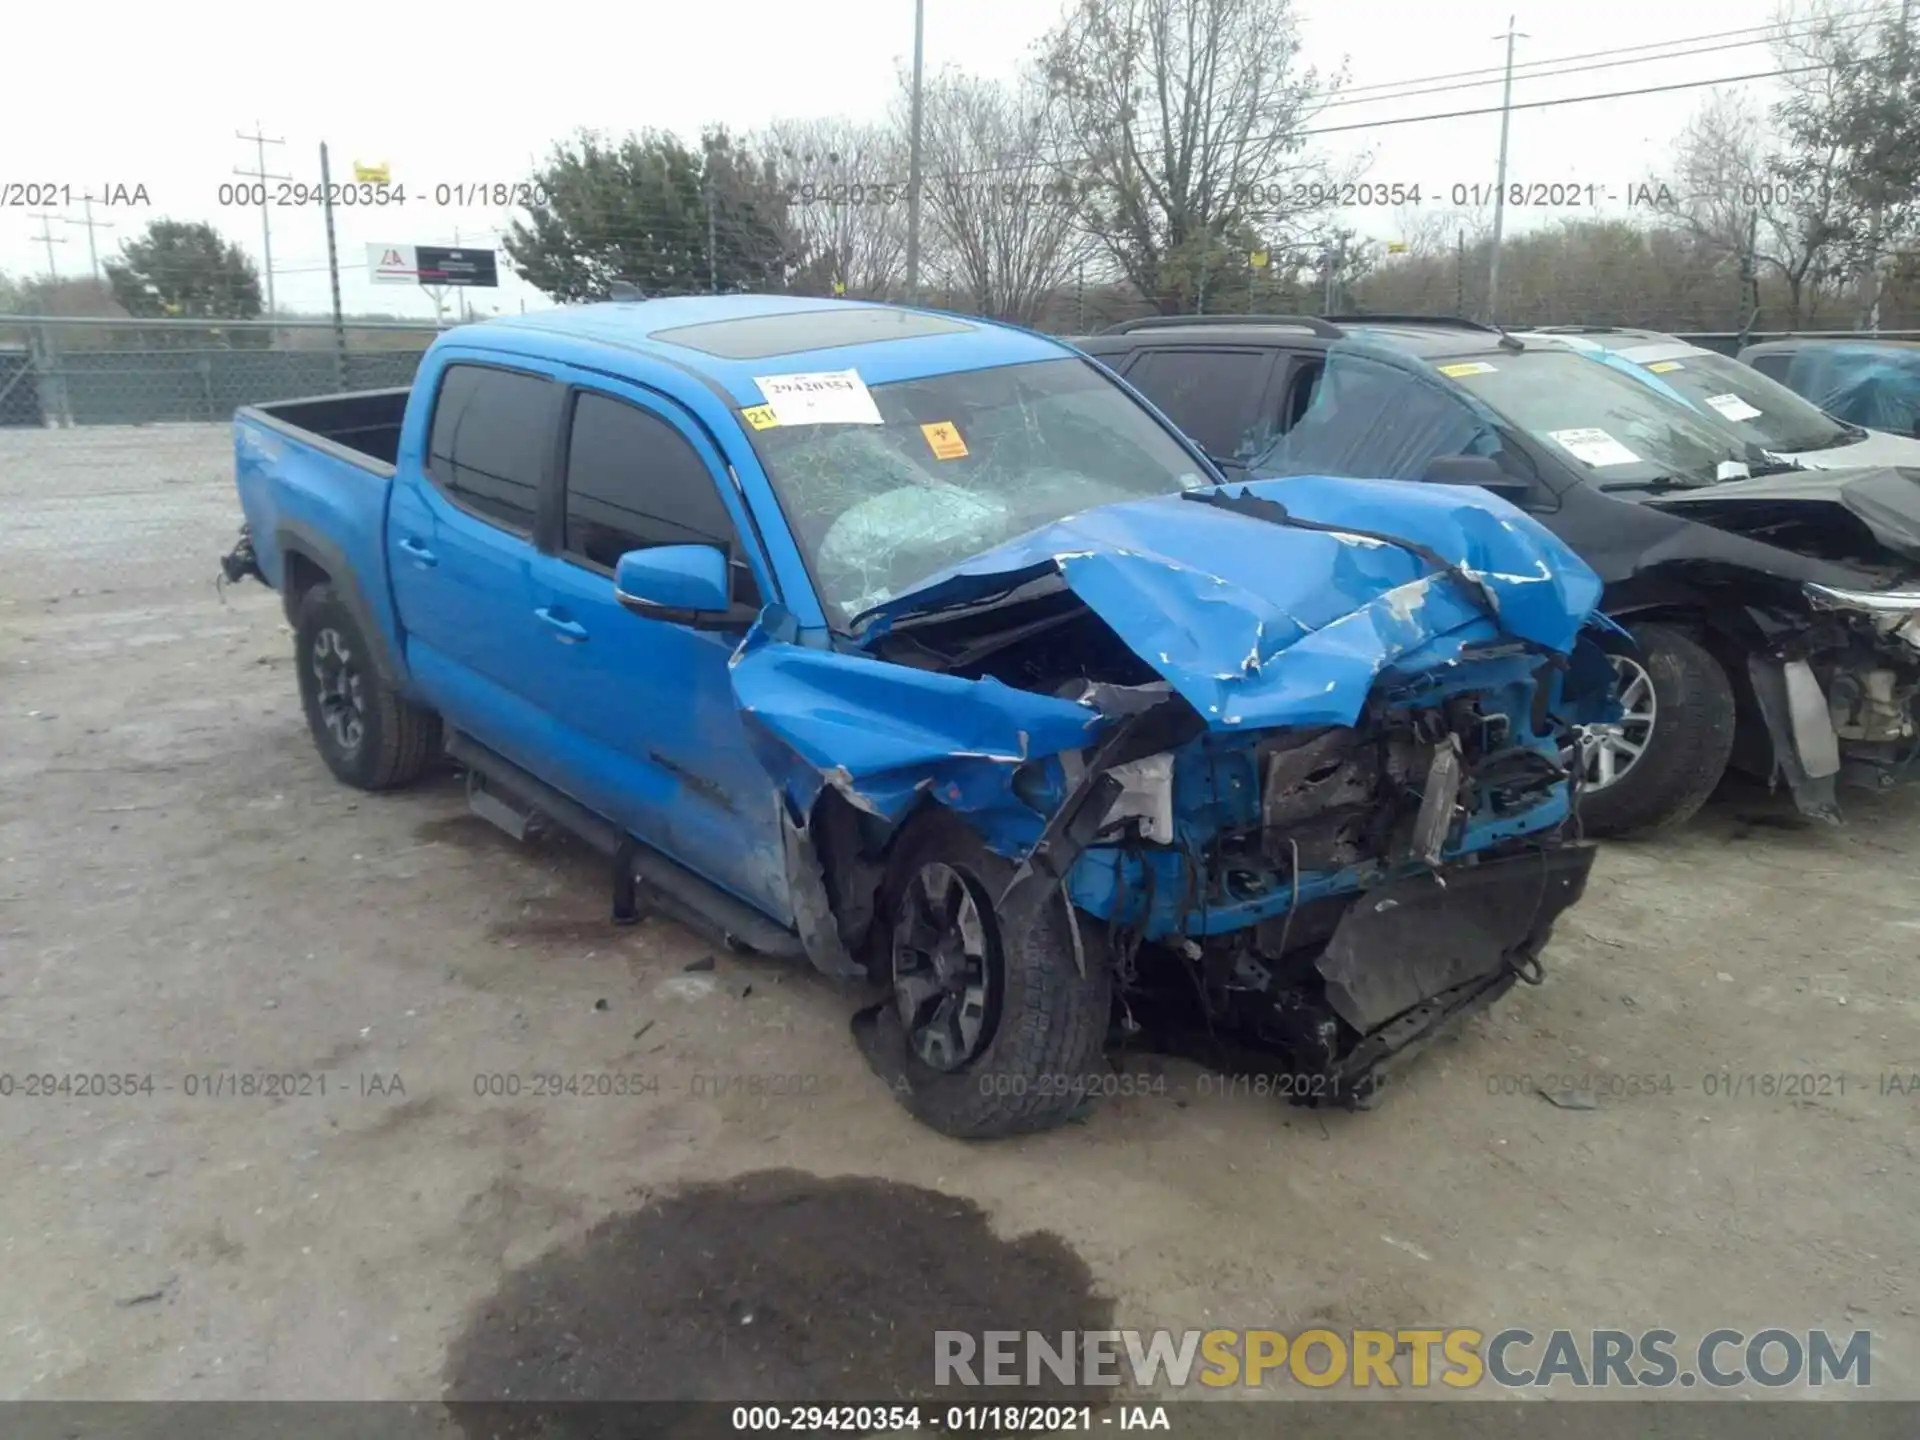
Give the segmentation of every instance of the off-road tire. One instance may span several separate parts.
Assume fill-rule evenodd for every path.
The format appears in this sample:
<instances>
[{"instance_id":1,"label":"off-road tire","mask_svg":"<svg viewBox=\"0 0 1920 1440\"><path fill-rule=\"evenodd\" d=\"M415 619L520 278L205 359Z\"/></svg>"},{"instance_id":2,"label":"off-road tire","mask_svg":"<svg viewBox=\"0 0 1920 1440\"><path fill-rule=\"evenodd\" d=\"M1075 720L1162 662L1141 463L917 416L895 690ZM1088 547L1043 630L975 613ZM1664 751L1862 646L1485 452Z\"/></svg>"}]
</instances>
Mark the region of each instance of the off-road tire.
<instances>
[{"instance_id":1,"label":"off-road tire","mask_svg":"<svg viewBox=\"0 0 1920 1440\"><path fill-rule=\"evenodd\" d=\"M1644 753L1612 786L1580 795L1580 817L1585 833L1600 837L1642 836L1678 827L1699 811L1725 773L1734 740L1736 715L1732 686L1718 661L1686 631L1667 624L1647 622L1629 627L1640 649L1639 658L1651 678L1655 701L1654 723Z\"/></svg>"},{"instance_id":2,"label":"off-road tire","mask_svg":"<svg viewBox=\"0 0 1920 1440\"><path fill-rule=\"evenodd\" d=\"M369 792L401 787L417 779L441 753L442 735L439 715L405 699L378 675L369 641L351 611L328 582L310 587L299 599L295 621L296 668L304 713L316 748L332 773L345 783ZM358 679L360 734L350 746L327 724L321 682L315 667L316 644L343 645ZM329 631L334 640L321 641Z\"/></svg>"},{"instance_id":3,"label":"off-road tire","mask_svg":"<svg viewBox=\"0 0 1920 1440\"><path fill-rule=\"evenodd\" d=\"M1085 1112L1099 1093L1112 993L1110 968L1092 933L1083 926L1085 976L1077 965L1066 899L1056 891L1028 913L1034 917L1014 934L1003 933L997 903L1014 872L1012 864L987 849L978 836L949 812L933 808L908 821L895 844L881 892L875 927L874 974L890 986L893 928L911 879L928 864L943 864L962 875L993 938L989 950L997 962L997 1001L991 1031L975 1057L956 1070L944 1072L924 1063L895 1022L889 1032L899 1049L890 1062L905 1083L895 1082L895 1095L917 1119L944 1135L963 1139L994 1138L1051 1129ZM891 997L885 1015L894 1021Z\"/></svg>"}]
</instances>

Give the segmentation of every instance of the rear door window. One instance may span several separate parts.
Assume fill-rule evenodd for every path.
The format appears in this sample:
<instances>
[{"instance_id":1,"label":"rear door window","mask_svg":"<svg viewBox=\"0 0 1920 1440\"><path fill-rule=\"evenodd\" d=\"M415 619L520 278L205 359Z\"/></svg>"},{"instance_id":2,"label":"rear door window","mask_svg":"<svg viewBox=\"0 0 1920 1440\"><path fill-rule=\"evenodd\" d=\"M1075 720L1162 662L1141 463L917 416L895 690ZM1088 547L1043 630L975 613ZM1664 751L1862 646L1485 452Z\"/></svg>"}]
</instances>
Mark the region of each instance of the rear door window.
<instances>
[{"instance_id":1,"label":"rear door window","mask_svg":"<svg viewBox=\"0 0 1920 1440\"><path fill-rule=\"evenodd\" d=\"M1264 450L1274 437L1266 395L1274 365L1273 352L1241 349L1169 349L1145 349L1126 372L1126 379L1214 459L1244 462Z\"/></svg>"},{"instance_id":2,"label":"rear door window","mask_svg":"<svg viewBox=\"0 0 1920 1440\"><path fill-rule=\"evenodd\" d=\"M445 370L435 402L426 468L433 483L458 506L505 529L531 535L542 480L549 466L562 387L545 377L487 366L454 363Z\"/></svg>"},{"instance_id":3,"label":"rear door window","mask_svg":"<svg viewBox=\"0 0 1920 1440\"><path fill-rule=\"evenodd\" d=\"M1772 352L1754 356L1749 363L1762 374L1781 383L1786 383L1792 360L1792 352Z\"/></svg>"}]
</instances>

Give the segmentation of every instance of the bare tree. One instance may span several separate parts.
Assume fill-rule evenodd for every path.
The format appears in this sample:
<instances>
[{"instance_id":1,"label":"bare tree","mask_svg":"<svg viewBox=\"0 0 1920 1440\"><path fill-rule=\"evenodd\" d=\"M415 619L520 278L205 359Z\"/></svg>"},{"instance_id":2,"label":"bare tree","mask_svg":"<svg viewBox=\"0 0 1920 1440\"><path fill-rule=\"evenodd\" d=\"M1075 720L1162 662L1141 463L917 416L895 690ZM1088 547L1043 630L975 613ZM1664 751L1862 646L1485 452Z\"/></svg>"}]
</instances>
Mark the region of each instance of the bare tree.
<instances>
[{"instance_id":1,"label":"bare tree","mask_svg":"<svg viewBox=\"0 0 1920 1440\"><path fill-rule=\"evenodd\" d=\"M826 118L776 122L754 141L757 151L772 155L788 203L787 216L802 260L793 288L818 293L882 299L897 294L905 283L905 142L898 126Z\"/></svg>"},{"instance_id":2,"label":"bare tree","mask_svg":"<svg viewBox=\"0 0 1920 1440\"><path fill-rule=\"evenodd\" d=\"M1789 325L1802 324L1815 291L1834 274L1845 233L1838 182L1839 151L1830 144L1788 149L1753 102L1742 94L1715 92L1682 131L1675 148L1673 181L1660 208L1664 218L1719 262L1738 271L1754 291L1769 273L1785 284ZM1820 96L1832 77L1819 73L1797 76L1792 104L1811 107L1826 103Z\"/></svg>"},{"instance_id":3,"label":"bare tree","mask_svg":"<svg viewBox=\"0 0 1920 1440\"><path fill-rule=\"evenodd\" d=\"M1163 311L1177 311L1203 297L1216 253L1233 272L1244 268L1248 240L1297 254L1315 250L1326 221L1326 166L1307 155L1301 130L1331 85L1297 64L1301 43L1291 0L1083 0L1042 44L1047 76L1057 100L1059 163L1076 181L1082 224L1123 275Z\"/></svg>"},{"instance_id":4,"label":"bare tree","mask_svg":"<svg viewBox=\"0 0 1920 1440\"><path fill-rule=\"evenodd\" d=\"M926 266L932 281L973 313L1032 325L1050 297L1073 280L1087 249L1070 185L1063 185L1045 153L1049 135L1047 90L1034 78L1004 83L948 71L923 86L923 201L927 226Z\"/></svg>"},{"instance_id":5,"label":"bare tree","mask_svg":"<svg viewBox=\"0 0 1920 1440\"><path fill-rule=\"evenodd\" d=\"M1879 305L1883 260L1920 231L1920 69L1904 3L1899 12L1862 13L1831 0L1813 0L1802 12L1784 12L1775 51L1784 64L1810 72L1789 77L1789 94L1772 112L1788 151L1785 172L1801 189L1820 189L1831 234L1829 247L1838 251L1855 291L1860 326L1870 323Z\"/></svg>"}]
</instances>

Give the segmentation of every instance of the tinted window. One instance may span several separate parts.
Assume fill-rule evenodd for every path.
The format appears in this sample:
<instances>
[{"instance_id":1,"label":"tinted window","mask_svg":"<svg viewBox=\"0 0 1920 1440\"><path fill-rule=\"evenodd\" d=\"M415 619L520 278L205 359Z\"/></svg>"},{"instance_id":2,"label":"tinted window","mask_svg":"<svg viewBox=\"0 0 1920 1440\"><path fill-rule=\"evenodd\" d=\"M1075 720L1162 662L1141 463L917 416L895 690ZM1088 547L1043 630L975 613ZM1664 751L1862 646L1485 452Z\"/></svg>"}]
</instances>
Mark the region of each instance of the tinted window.
<instances>
[{"instance_id":1,"label":"tinted window","mask_svg":"<svg viewBox=\"0 0 1920 1440\"><path fill-rule=\"evenodd\" d=\"M553 421L561 387L535 376L470 365L452 365L445 372L435 407L429 446L428 470L435 483L461 506L506 527L525 532L532 531L537 494L553 443Z\"/></svg>"},{"instance_id":2,"label":"tinted window","mask_svg":"<svg viewBox=\"0 0 1920 1440\"><path fill-rule=\"evenodd\" d=\"M1291 428L1251 467L1260 475L1319 474L1365 478L1419 480L1425 478L1433 460L1469 455L1499 458L1503 450L1497 430L1459 397L1437 382L1376 360L1335 350L1317 373L1309 369L1297 375L1289 397Z\"/></svg>"},{"instance_id":3,"label":"tinted window","mask_svg":"<svg viewBox=\"0 0 1920 1440\"><path fill-rule=\"evenodd\" d=\"M1750 361L1752 367L1773 380L1784 383L1787 379L1792 357L1790 352L1777 352L1757 355Z\"/></svg>"},{"instance_id":4,"label":"tinted window","mask_svg":"<svg viewBox=\"0 0 1920 1440\"><path fill-rule=\"evenodd\" d=\"M1262 403L1272 363L1271 354L1249 351L1201 350L1149 350L1127 371L1126 378L1214 458L1243 460L1262 451L1271 439L1271 428Z\"/></svg>"},{"instance_id":5,"label":"tinted window","mask_svg":"<svg viewBox=\"0 0 1920 1440\"><path fill-rule=\"evenodd\" d=\"M568 450L565 549L610 570L624 552L668 544L709 544L732 550L733 526L707 464L674 426L643 409L588 392L577 398Z\"/></svg>"}]
</instances>

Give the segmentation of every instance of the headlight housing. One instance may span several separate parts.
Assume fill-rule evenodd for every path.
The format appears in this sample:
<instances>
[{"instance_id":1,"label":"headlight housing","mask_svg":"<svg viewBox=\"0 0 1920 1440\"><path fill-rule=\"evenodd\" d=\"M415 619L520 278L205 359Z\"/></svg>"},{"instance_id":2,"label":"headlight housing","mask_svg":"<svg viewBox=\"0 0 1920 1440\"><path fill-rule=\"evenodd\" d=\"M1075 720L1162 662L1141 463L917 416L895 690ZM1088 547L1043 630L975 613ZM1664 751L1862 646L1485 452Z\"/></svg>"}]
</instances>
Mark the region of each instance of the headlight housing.
<instances>
[{"instance_id":1,"label":"headlight housing","mask_svg":"<svg viewBox=\"0 0 1920 1440\"><path fill-rule=\"evenodd\" d=\"M1814 610L1851 613L1870 621L1882 635L1896 635L1920 649L1920 591L1905 590L1887 591L1854 591L1805 582L1802 590Z\"/></svg>"}]
</instances>

